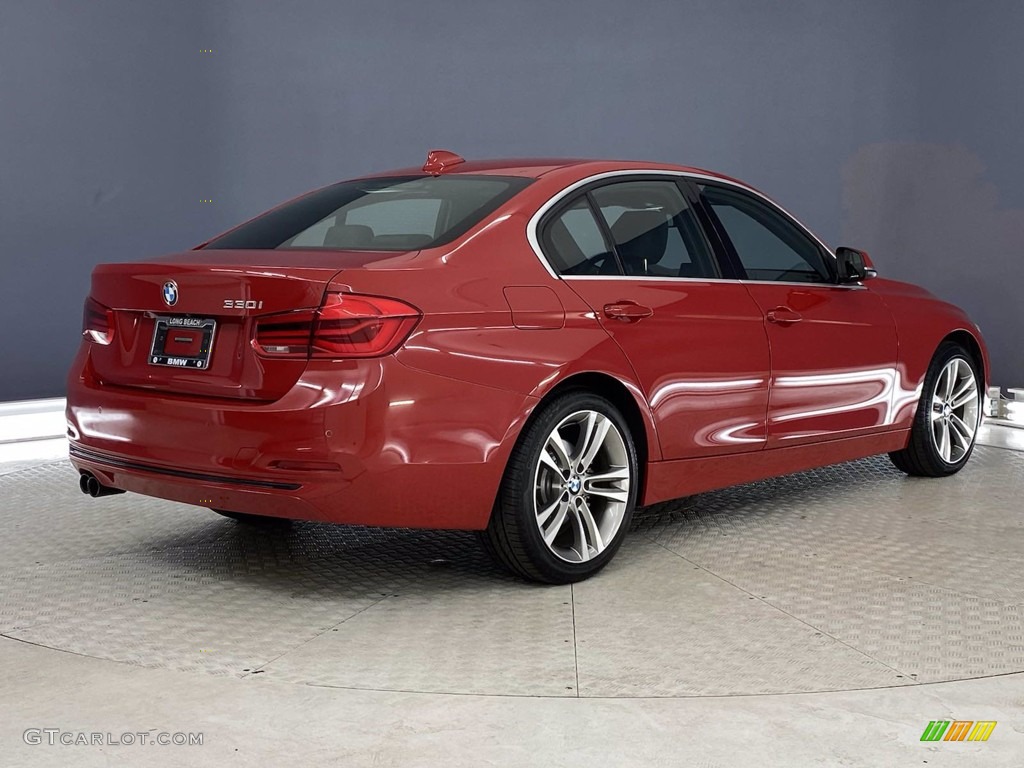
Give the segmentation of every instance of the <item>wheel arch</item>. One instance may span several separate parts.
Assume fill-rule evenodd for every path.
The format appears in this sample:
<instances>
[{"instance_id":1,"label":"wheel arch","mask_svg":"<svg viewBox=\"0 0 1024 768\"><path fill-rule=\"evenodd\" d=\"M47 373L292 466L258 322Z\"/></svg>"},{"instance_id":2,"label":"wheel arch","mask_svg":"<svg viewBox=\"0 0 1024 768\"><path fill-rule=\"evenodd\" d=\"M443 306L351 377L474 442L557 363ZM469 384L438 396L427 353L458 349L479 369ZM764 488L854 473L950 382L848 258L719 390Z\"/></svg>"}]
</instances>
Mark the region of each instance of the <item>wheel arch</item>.
<instances>
[{"instance_id":1,"label":"wheel arch","mask_svg":"<svg viewBox=\"0 0 1024 768\"><path fill-rule=\"evenodd\" d=\"M647 465L653 456L660 459L660 447L651 415L642 393L636 385L605 372L586 370L577 371L549 384L546 388L533 395L534 405L509 432L509 440L504 442L503 449L506 453L502 476L486 526L479 534L479 539L488 552L512 571L526 578L553 583L567 583L579 580L580 575L552 574L530 560L529 548L517 523L511 519L506 506L502 501L510 471L524 465L513 460L515 447L549 405L558 398L573 393L598 396L610 402L621 414L632 436L637 458L636 507L641 506L646 495ZM615 553L627 529L624 522L616 536L617 543L610 544L604 563Z\"/></svg>"},{"instance_id":2,"label":"wheel arch","mask_svg":"<svg viewBox=\"0 0 1024 768\"><path fill-rule=\"evenodd\" d=\"M637 451L639 482L638 504L645 497L648 462L660 459L660 446L652 416L639 389L610 374L597 371L583 371L574 373L558 381L540 396L530 415L516 435L516 441L548 403L567 392L580 391L595 394L608 400L620 411L629 428Z\"/></svg>"},{"instance_id":3,"label":"wheel arch","mask_svg":"<svg viewBox=\"0 0 1024 768\"><path fill-rule=\"evenodd\" d=\"M965 329L958 329L947 334L940 343L953 342L958 344L968 350L977 365L982 377L982 391L987 386L988 378L988 363L987 356L981 344L975 335Z\"/></svg>"}]
</instances>

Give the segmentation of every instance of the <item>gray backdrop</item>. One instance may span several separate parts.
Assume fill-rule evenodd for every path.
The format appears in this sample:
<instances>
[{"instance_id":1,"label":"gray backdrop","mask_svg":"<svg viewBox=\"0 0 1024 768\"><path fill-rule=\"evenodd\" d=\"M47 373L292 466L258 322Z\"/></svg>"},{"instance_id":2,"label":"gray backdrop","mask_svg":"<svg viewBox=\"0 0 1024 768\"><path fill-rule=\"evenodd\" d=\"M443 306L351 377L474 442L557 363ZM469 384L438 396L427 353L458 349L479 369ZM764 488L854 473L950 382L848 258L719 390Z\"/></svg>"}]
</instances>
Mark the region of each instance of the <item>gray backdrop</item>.
<instances>
[{"instance_id":1,"label":"gray backdrop","mask_svg":"<svg viewBox=\"0 0 1024 768\"><path fill-rule=\"evenodd\" d=\"M292 0L58 1L2 0L0 22L0 400L62 394L65 371L78 341L81 306L94 263L143 258L193 245L278 201L342 177L421 162L428 148L445 147L467 156L560 155L652 159L709 167L741 177L771 194L831 243L865 247L885 275L915 280L968 309L984 329L993 353L996 383L1024 385L1020 291L1024 288L1024 193L1017 181L1024 158L1024 69L1020 54L1024 3L994 2L790 0L784 3L732 0L700 2L589 0L495 3L472 0Z\"/></svg>"}]
</instances>

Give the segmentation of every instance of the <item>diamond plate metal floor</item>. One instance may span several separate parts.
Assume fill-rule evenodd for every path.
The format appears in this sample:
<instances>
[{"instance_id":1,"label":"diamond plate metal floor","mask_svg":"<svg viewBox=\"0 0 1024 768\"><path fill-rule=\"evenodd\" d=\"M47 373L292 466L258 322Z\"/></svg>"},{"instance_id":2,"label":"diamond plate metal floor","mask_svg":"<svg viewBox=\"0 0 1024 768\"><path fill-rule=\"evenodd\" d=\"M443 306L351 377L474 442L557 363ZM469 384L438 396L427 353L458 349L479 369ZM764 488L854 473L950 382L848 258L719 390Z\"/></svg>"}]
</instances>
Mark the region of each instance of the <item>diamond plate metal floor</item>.
<instances>
[{"instance_id":1,"label":"diamond plate metal floor","mask_svg":"<svg viewBox=\"0 0 1024 768\"><path fill-rule=\"evenodd\" d=\"M705 494L641 511L620 554L598 578L572 587L540 587L516 581L493 568L469 534L351 528L302 523L285 530L256 531L201 509L132 495L92 499L78 492L75 472L63 462L0 475L0 634L30 643L130 664L361 689L567 697L665 697L823 691L906 685L1024 671L1024 453L979 446L969 466L956 477L939 481L906 478L881 457Z\"/></svg>"}]
</instances>

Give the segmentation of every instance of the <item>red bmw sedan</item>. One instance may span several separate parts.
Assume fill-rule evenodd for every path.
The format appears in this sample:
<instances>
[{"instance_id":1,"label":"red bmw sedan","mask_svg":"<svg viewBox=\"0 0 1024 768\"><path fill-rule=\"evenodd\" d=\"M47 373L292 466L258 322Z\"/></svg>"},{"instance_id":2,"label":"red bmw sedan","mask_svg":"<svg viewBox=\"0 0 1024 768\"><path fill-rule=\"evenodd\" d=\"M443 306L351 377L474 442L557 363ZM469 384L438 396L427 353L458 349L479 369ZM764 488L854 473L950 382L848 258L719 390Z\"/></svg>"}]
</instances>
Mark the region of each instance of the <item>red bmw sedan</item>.
<instances>
[{"instance_id":1,"label":"red bmw sedan","mask_svg":"<svg viewBox=\"0 0 1024 768\"><path fill-rule=\"evenodd\" d=\"M735 484L882 453L908 474L940 477L961 470L972 452L981 412L988 357L978 327L960 310L913 285L879 278L865 252L830 248L764 194L734 179L694 168L648 163L542 159L469 163L449 152L434 151L424 166L341 182L293 200L186 252L146 261L96 266L84 312L83 341L68 380L69 449L84 491L94 496L128 491L203 506L248 523L283 518L354 524L476 530L497 560L525 578L556 583L579 581L603 568L619 548L635 507Z\"/></svg>"}]
</instances>

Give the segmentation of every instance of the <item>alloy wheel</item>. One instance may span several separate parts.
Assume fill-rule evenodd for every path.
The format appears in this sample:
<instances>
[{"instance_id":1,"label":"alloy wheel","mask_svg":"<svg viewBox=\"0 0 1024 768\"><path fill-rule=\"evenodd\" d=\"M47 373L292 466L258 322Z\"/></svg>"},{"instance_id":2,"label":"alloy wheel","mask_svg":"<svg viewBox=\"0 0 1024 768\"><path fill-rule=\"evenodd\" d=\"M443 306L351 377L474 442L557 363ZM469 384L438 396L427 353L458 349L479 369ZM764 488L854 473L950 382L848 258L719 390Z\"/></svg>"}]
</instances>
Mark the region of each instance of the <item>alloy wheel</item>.
<instances>
[{"instance_id":1,"label":"alloy wheel","mask_svg":"<svg viewBox=\"0 0 1024 768\"><path fill-rule=\"evenodd\" d=\"M605 550L617 535L626 511L632 477L625 440L613 420L595 410L582 410L565 416L550 433L541 449L534 475L534 509L536 521L544 543L553 554L564 561L577 563L589 561Z\"/></svg>"},{"instance_id":2,"label":"alloy wheel","mask_svg":"<svg viewBox=\"0 0 1024 768\"><path fill-rule=\"evenodd\" d=\"M933 442L942 460L949 464L955 464L967 454L973 444L979 421L979 392L976 377L969 363L961 357L955 357L947 362L937 380L932 397L932 405L930 414Z\"/></svg>"}]
</instances>

